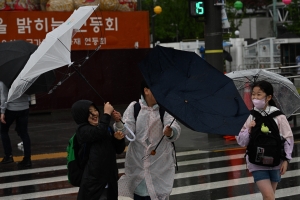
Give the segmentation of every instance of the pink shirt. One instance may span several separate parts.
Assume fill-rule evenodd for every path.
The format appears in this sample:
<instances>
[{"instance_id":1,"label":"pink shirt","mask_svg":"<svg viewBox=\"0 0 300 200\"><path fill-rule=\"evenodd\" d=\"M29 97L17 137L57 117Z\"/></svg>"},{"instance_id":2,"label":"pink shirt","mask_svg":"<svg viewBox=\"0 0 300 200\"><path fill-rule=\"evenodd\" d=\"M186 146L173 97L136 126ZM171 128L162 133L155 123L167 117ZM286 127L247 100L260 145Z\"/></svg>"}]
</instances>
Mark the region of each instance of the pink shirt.
<instances>
[{"instance_id":1,"label":"pink shirt","mask_svg":"<svg viewBox=\"0 0 300 200\"><path fill-rule=\"evenodd\" d=\"M294 142L293 134L291 130L290 126L285 115L280 115L274 118L274 119L278 126L280 134L287 140L284 145L284 149L286 153L286 158L290 160L292 159L291 155L293 150ZM239 145L244 147L248 145L250 139L249 136L249 130L250 124L253 119L253 115L250 115L241 130L239 134L236 138L237 142ZM249 162L248 157L249 156L246 156L247 168L248 168L250 172L260 170L267 170L280 169L282 162L277 166L273 167L268 167L256 165ZM278 108L272 106L268 107L264 110L269 114L279 109L276 109ZM259 111L259 110L255 108L255 110ZM264 115L264 113L261 114Z\"/></svg>"}]
</instances>

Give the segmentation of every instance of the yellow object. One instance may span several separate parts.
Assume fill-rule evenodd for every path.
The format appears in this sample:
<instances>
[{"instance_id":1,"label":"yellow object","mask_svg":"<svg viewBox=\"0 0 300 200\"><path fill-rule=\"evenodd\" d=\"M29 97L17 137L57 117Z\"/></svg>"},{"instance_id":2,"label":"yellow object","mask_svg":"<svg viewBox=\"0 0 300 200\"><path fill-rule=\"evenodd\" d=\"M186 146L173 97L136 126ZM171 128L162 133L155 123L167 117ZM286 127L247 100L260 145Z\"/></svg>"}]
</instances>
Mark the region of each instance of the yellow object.
<instances>
[{"instance_id":1,"label":"yellow object","mask_svg":"<svg viewBox=\"0 0 300 200\"><path fill-rule=\"evenodd\" d=\"M162 8L160 6L156 6L154 7L154 11L156 14L160 14L162 12Z\"/></svg>"},{"instance_id":2,"label":"yellow object","mask_svg":"<svg viewBox=\"0 0 300 200\"><path fill-rule=\"evenodd\" d=\"M264 125L264 122L261 127L261 131L264 133L268 133L269 132L269 128L268 127Z\"/></svg>"},{"instance_id":3,"label":"yellow object","mask_svg":"<svg viewBox=\"0 0 300 200\"><path fill-rule=\"evenodd\" d=\"M205 53L223 53L223 49L219 49L221 50L205 50Z\"/></svg>"}]
</instances>

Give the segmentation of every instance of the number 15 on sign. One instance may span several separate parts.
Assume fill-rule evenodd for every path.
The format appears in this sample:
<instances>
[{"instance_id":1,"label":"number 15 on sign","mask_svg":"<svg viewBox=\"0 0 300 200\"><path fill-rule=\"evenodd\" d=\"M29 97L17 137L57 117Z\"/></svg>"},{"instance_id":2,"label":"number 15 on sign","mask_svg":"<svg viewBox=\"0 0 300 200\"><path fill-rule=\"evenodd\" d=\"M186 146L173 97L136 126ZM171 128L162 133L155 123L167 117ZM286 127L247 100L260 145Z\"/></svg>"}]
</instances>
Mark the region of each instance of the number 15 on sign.
<instances>
[{"instance_id":1,"label":"number 15 on sign","mask_svg":"<svg viewBox=\"0 0 300 200\"><path fill-rule=\"evenodd\" d=\"M201 17L205 15L205 9L204 4L205 6L205 0L190 0L189 3L189 8L190 16L193 17Z\"/></svg>"}]
</instances>

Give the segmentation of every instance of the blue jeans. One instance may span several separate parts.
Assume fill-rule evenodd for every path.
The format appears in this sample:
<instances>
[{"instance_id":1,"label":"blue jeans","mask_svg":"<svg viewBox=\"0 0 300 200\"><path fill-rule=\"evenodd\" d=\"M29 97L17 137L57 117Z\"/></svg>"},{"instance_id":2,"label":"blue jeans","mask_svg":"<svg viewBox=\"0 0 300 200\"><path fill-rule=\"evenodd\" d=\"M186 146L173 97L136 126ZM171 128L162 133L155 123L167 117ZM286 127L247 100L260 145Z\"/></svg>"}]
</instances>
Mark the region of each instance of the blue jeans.
<instances>
[{"instance_id":1,"label":"blue jeans","mask_svg":"<svg viewBox=\"0 0 300 200\"><path fill-rule=\"evenodd\" d=\"M5 156L9 156L12 155L12 150L10 138L8 134L10 126L11 126L14 121L16 121L16 127L15 129L22 140L23 142L24 152L24 156L26 157L30 157L31 155L31 142L30 138L28 134L28 123L29 109L19 111L15 111L7 110L6 108L5 114L5 118L6 124L1 123L1 137L4 150Z\"/></svg>"},{"instance_id":2,"label":"blue jeans","mask_svg":"<svg viewBox=\"0 0 300 200\"><path fill-rule=\"evenodd\" d=\"M280 171L279 169L277 170L263 170L253 171L252 174L254 178L254 182L256 182L262 180L268 179L272 182L280 182L281 178Z\"/></svg>"}]
</instances>

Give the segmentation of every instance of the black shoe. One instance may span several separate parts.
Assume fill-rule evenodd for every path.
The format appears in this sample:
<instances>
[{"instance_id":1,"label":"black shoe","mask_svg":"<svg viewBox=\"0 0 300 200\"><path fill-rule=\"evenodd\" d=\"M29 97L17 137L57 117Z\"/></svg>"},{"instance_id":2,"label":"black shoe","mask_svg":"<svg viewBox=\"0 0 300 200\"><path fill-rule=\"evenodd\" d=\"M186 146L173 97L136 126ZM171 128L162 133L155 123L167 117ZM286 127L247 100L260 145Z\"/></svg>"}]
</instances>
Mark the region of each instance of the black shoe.
<instances>
[{"instance_id":1,"label":"black shoe","mask_svg":"<svg viewBox=\"0 0 300 200\"><path fill-rule=\"evenodd\" d=\"M26 157L24 157L22 161L18 163L18 167L31 167L32 166L31 159Z\"/></svg>"},{"instance_id":2,"label":"black shoe","mask_svg":"<svg viewBox=\"0 0 300 200\"><path fill-rule=\"evenodd\" d=\"M14 160L12 156L12 155L8 156L4 156L4 157L0 163L2 164L6 164L14 162Z\"/></svg>"}]
</instances>

